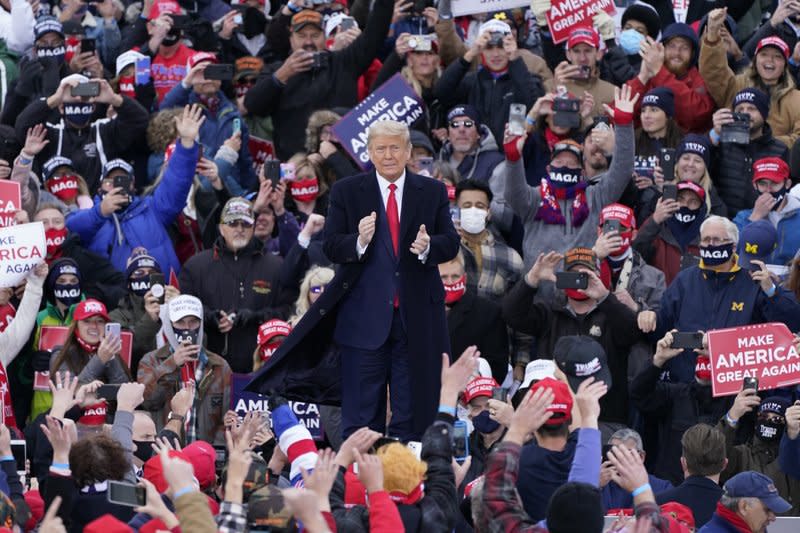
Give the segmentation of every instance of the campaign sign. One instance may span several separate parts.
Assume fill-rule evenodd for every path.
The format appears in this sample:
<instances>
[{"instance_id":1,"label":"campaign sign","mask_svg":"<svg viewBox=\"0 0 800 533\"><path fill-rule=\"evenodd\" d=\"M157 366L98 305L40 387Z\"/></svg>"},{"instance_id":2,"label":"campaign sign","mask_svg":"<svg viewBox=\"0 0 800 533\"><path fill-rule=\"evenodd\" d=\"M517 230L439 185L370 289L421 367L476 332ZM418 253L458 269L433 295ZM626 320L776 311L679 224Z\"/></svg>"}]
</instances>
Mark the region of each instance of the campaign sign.
<instances>
[{"instance_id":1,"label":"campaign sign","mask_svg":"<svg viewBox=\"0 0 800 533\"><path fill-rule=\"evenodd\" d=\"M255 393L244 391L244 387L252 380L252 374L233 373L231 377L231 409L240 417L244 417L249 411L268 412L268 397ZM300 422L308 429L313 439L318 440L323 440L323 433L320 421L318 405L311 403L289 401L289 404Z\"/></svg>"},{"instance_id":2,"label":"campaign sign","mask_svg":"<svg viewBox=\"0 0 800 533\"><path fill-rule=\"evenodd\" d=\"M40 332L38 350L43 351L52 351L56 348L62 346L66 343L69 328L65 326L42 326ZM120 357L129 369L132 355L132 344L133 334L129 331L121 331L120 338L122 344Z\"/></svg>"},{"instance_id":3,"label":"campaign sign","mask_svg":"<svg viewBox=\"0 0 800 533\"><path fill-rule=\"evenodd\" d=\"M612 16L616 11L614 0L554 0L549 13L546 16L553 43L558 44L566 41L573 30L579 27L592 27L594 15L600 11L604 11Z\"/></svg>"},{"instance_id":4,"label":"campaign sign","mask_svg":"<svg viewBox=\"0 0 800 533\"><path fill-rule=\"evenodd\" d=\"M0 227L6 227L14 225L14 221L15 213L21 209L21 195L20 184L14 181L4 180L0 180Z\"/></svg>"},{"instance_id":5,"label":"campaign sign","mask_svg":"<svg viewBox=\"0 0 800 533\"><path fill-rule=\"evenodd\" d=\"M506 10L521 7L526 7L530 5L530 0L454 0L452 3L452 14L456 17L465 15L469 15L477 13L488 13Z\"/></svg>"},{"instance_id":6,"label":"campaign sign","mask_svg":"<svg viewBox=\"0 0 800 533\"><path fill-rule=\"evenodd\" d=\"M709 331L708 334L708 346L711 363L712 383L712 392L714 397L737 394L742 388L742 383L745 377L754 377L758 379L758 390L767 390L800 383L800 357L793 343L793 335L784 323L767 323Z\"/></svg>"},{"instance_id":7,"label":"campaign sign","mask_svg":"<svg viewBox=\"0 0 800 533\"><path fill-rule=\"evenodd\" d=\"M44 261L46 254L46 245L44 229L42 222L32 222L34 223L22 224L0 228L0 287L16 287L36 265Z\"/></svg>"},{"instance_id":8,"label":"campaign sign","mask_svg":"<svg viewBox=\"0 0 800 533\"><path fill-rule=\"evenodd\" d=\"M248 139L248 149L255 165L261 165L268 159L276 157L273 142L250 135Z\"/></svg>"},{"instance_id":9,"label":"campaign sign","mask_svg":"<svg viewBox=\"0 0 800 533\"><path fill-rule=\"evenodd\" d=\"M394 120L405 124L409 126L422 116L424 109L424 105L421 99L400 74L396 74L381 86L335 124L332 129L337 138L341 141L342 145L362 169L366 170L370 168L369 157L367 150L367 137L369 126L381 120Z\"/></svg>"},{"instance_id":10,"label":"campaign sign","mask_svg":"<svg viewBox=\"0 0 800 533\"><path fill-rule=\"evenodd\" d=\"M151 66L151 60L149 56L145 56L136 60L135 67L135 81L136 85L145 85L150 82Z\"/></svg>"}]
</instances>

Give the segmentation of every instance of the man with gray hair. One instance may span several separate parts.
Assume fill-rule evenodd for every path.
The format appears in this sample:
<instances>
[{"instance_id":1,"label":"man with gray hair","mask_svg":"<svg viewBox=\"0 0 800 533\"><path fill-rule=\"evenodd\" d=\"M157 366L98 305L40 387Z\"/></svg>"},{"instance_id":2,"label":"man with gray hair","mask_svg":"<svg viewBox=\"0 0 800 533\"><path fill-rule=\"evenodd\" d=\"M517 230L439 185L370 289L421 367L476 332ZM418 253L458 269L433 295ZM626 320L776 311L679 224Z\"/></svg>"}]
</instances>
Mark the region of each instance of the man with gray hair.
<instances>
[{"instance_id":1,"label":"man with gray hair","mask_svg":"<svg viewBox=\"0 0 800 533\"><path fill-rule=\"evenodd\" d=\"M771 479L763 474L751 471L746 471L736 475L726 482L724 486L724 492L720 500L716 511L709 522L701 529L699 533L724 533L730 531L742 531L744 525L753 533L765 533L769 524L775 521L777 515L788 511L792 506L780 496Z\"/></svg>"},{"instance_id":2,"label":"man with gray hair","mask_svg":"<svg viewBox=\"0 0 800 533\"><path fill-rule=\"evenodd\" d=\"M646 333L655 332L655 339L661 338L669 331L675 329L684 332L728 328L767 322L785 322L791 331L800 330L800 305L792 294L774 283L764 262L755 260L750 262L759 268L750 271L741 269L737 263L738 257L736 253L739 235L736 225L728 219L720 216L711 216L704 221L700 229L700 264L681 271L664 293L659 311L642 311L638 317L639 327ZM691 350L686 350L665 364L669 381L686 383L694 380L696 353Z\"/></svg>"},{"instance_id":3,"label":"man with gray hair","mask_svg":"<svg viewBox=\"0 0 800 533\"><path fill-rule=\"evenodd\" d=\"M617 483L619 476L609 458L605 456L612 446L623 446L636 452L644 463L646 457L641 436L637 431L629 428L623 428L612 434L603 450L604 454L601 465L599 486L601 490L603 506L608 515L612 509L633 508L633 498L630 493L624 489ZM674 487L671 483L648 473L648 481L654 494L657 495Z\"/></svg>"}]
</instances>

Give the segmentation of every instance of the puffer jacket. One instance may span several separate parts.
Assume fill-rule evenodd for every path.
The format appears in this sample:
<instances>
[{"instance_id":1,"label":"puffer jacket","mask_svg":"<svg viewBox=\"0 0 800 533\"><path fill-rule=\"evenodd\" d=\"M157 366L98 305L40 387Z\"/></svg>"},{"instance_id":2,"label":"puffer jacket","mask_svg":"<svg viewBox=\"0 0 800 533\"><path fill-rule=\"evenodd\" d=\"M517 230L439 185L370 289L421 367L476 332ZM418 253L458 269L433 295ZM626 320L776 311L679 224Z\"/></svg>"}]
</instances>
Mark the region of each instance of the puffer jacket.
<instances>
[{"instance_id":1,"label":"puffer jacket","mask_svg":"<svg viewBox=\"0 0 800 533\"><path fill-rule=\"evenodd\" d=\"M721 143L712 149L712 180L723 202L728 208L728 216L734 218L740 210L752 208L758 195L752 185L752 165L756 160L766 157L779 157L790 163L789 150L785 144L773 136L769 124L765 123L763 135L755 139L751 139L749 144Z\"/></svg>"},{"instance_id":2,"label":"puffer jacket","mask_svg":"<svg viewBox=\"0 0 800 533\"><path fill-rule=\"evenodd\" d=\"M117 270L124 272L133 248L140 246L145 247L161 266L164 272L180 272L180 264L166 229L182 210L194 177L198 153L198 143L187 149L178 141L175 151L169 161L162 181L151 195L133 198L130 206L120 213L104 216L100 210L101 198L96 195L94 207L69 214L66 223L69 230L78 234L91 251L110 258L111 262Z\"/></svg>"},{"instance_id":3,"label":"puffer jacket","mask_svg":"<svg viewBox=\"0 0 800 533\"><path fill-rule=\"evenodd\" d=\"M598 176L597 181L586 188L586 195L589 211L589 215L580 226L573 226L571 200L565 199L557 200L562 213L566 219L565 225L547 224L542 220L537 220L536 215L541 204L541 187L527 185L523 161L505 162L505 200L516 215L520 217L524 226L523 256L525 264L525 271L530 268L540 253L553 250L563 252L577 246L591 247L596 240L599 215L603 207L618 200L631 180L634 155L634 141L632 125L616 127L616 141L612 161L608 171Z\"/></svg>"},{"instance_id":4,"label":"puffer jacket","mask_svg":"<svg viewBox=\"0 0 800 533\"><path fill-rule=\"evenodd\" d=\"M787 204L780 212L771 211L767 218L777 230L778 238L776 248L765 260L767 264L788 265L800 249L800 199L787 193ZM740 231L750 223L749 217L752 213L752 209L747 209L739 212L734 221Z\"/></svg>"},{"instance_id":5,"label":"puffer jacket","mask_svg":"<svg viewBox=\"0 0 800 533\"><path fill-rule=\"evenodd\" d=\"M740 90L753 85L751 81L743 74L736 75L729 67L726 58L726 49L723 41L711 42L705 36L702 41L700 53L700 71L707 84L708 89L714 101L720 107L730 107L734 97ZM792 89L777 102L773 97L770 104L770 110L767 121L771 127L774 136L788 147L793 145L800 136L800 90ZM769 88L761 86L758 88L770 94Z\"/></svg>"}]
</instances>

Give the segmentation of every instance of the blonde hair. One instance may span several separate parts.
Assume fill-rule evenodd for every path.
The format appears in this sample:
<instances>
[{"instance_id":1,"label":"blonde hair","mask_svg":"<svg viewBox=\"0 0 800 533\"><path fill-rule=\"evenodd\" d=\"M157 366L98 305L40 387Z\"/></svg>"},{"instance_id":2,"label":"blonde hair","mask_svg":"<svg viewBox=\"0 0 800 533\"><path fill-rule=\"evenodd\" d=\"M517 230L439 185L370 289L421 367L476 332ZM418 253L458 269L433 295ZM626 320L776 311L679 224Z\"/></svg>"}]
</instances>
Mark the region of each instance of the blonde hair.
<instances>
[{"instance_id":1,"label":"blonde hair","mask_svg":"<svg viewBox=\"0 0 800 533\"><path fill-rule=\"evenodd\" d=\"M319 184L319 190L318 195L323 195L329 188L327 181L327 177L320 166L319 166L304 153L298 152L289 159L286 163L294 164L295 170L295 175L298 175L300 170L307 167L311 169L318 180Z\"/></svg>"},{"instance_id":2,"label":"blonde hair","mask_svg":"<svg viewBox=\"0 0 800 533\"><path fill-rule=\"evenodd\" d=\"M789 73L789 65L787 61L783 71L776 85L772 86L768 86L764 84L756 69L754 56L752 61L737 77L737 81L745 87L755 87L770 95L771 105L776 105L780 108L780 101L783 97L796 88L793 78ZM766 123L768 117L763 117Z\"/></svg>"},{"instance_id":3,"label":"blonde hair","mask_svg":"<svg viewBox=\"0 0 800 533\"><path fill-rule=\"evenodd\" d=\"M710 214L711 210L711 197L710 190L712 186L712 181L707 167L704 162L705 169L704 174L701 178L698 183L703 189L705 192L705 202L708 214ZM675 173L677 181L683 181L684 179L680 175L676 164ZM684 180L687 181L692 181L690 180Z\"/></svg>"},{"instance_id":4,"label":"blonde hair","mask_svg":"<svg viewBox=\"0 0 800 533\"><path fill-rule=\"evenodd\" d=\"M403 138L406 145L410 145L410 132L408 126L399 122L392 120L379 120L371 125L368 130L367 146L369 146L375 137L380 136L399 136Z\"/></svg>"},{"instance_id":5,"label":"blonde hair","mask_svg":"<svg viewBox=\"0 0 800 533\"><path fill-rule=\"evenodd\" d=\"M318 266L312 266L307 272L301 284L298 298L295 304L295 313L288 321L293 327L297 324L310 307L308 298L312 284L324 285L328 284L334 277L335 273L331 268Z\"/></svg>"},{"instance_id":6,"label":"blonde hair","mask_svg":"<svg viewBox=\"0 0 800 533\"><path fill-rule=\"evenodd\" d=\"M158 112L151 117L146 132L146 138L148 146L153 152L163 154L171 143L175 142L178 136L176 124L174 119L182 113L182 108L175 108Z\"/></svg>"},{"instance_id":7,"label":"blonde hair","mask_svg":"<svg viewBox=\"0 0 800 533\"><path fill-rule=\"evenodd\" d=\"M418 96L422 97L423 89L421 82L414 76L411 66L406 65L402 67L400 72L402 77L409 83ZM439 79L441 74L441 68L438 66L434 72L431 87L435 85Z\"/></svg>"},{"instance_id":8,"label":"blonde hair","mask_svg":"<svg viewBox=\"0 0 800 533\"><path fill-rule=\"evenodd\" d=\"M426 462L417 459L413 452L401 443L391 443L378 448L376 454L381 461L384 473L384 489L388 492L398 492L405 495L410 494L424 479L427 468Z\"/></svg>"}]
</instances>

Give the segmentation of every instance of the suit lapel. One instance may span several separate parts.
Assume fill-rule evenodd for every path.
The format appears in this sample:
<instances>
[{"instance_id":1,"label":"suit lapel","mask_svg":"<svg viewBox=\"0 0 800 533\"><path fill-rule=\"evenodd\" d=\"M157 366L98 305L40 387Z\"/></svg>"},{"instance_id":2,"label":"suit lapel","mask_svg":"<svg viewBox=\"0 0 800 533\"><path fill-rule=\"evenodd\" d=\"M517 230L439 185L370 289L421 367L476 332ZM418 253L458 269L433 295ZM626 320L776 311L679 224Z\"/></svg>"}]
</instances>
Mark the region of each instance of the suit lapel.
<instances>
[{"instance_id":1,"label":"suit lapel","mask_svg":"<svg viewBox=\"0 0 800 533\"><path fill-rule=\"evenodd\" d=\"M418 219L416 215L422 199L422 185L420 180L424 178L407 171L402 200L402 211L400 214L400 223L399 252L402 253L404 243L412 244L419 228L413 226ZM409 238L408 233L414 232ZM429 233L433 228L427 228Z\"/></svg>"},{"instance_id":2,"label":"suit lapel","mask_svg":"<svg viewBox=\"0 0 800 533\"><path fill-rule=\"evenodd\" d=\"M361 187L364 196L363 201L368 208L366 215L375 210L377 217L374 239L381 241L385 247L388 254L393 258L395 256L390 236L388 230L388 223L380 189L375 171L373 171L365 175Z\"/></svg>"}]
</instances>

